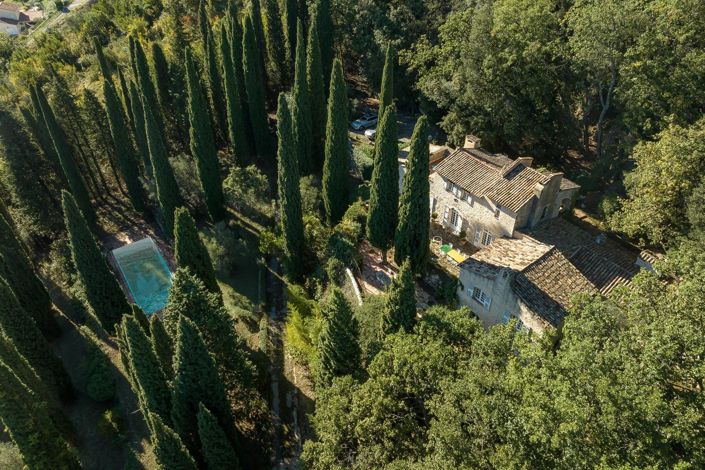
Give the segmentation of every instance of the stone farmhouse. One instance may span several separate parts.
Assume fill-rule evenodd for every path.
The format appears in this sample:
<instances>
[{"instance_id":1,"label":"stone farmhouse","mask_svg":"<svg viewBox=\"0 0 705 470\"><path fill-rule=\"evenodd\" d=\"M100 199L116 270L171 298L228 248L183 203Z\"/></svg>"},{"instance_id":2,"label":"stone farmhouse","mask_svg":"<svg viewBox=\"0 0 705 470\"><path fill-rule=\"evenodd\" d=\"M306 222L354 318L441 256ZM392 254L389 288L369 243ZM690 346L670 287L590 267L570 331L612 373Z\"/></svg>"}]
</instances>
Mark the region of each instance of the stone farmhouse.
<instances>
[{"instance_id":1,"label":"stone farmhouse","mask_svg":"<svg viewBox=\"0 0 705 470\"><path fill-rule=\"evenodd\" d=\"M42 17L42 11L35 8L31 11L22 11L21 5L12 2L0 1L0 32L12 36L21 34L23 31Z\"/></svg>"},{"instance_id":2,"label":"stone farmhouse","mask_svg":"<svg viewBox=\"0 0 705 470\"><path fill-rule=\"evenodd\" d=\"M512 237L516 230L535 227L540 222L555 218L561 213L570 211L580 186L565 178L562 173L552 173L531 168L533 158L524 157L513 160L505 155L489 153L480 148L480 140L473 136L467 136L463 148L459 148L436 165L430 179L431 212L436 221L453 234L466 238L477 247L489 246L495 238Z\"/></svg>"}]
</instances>

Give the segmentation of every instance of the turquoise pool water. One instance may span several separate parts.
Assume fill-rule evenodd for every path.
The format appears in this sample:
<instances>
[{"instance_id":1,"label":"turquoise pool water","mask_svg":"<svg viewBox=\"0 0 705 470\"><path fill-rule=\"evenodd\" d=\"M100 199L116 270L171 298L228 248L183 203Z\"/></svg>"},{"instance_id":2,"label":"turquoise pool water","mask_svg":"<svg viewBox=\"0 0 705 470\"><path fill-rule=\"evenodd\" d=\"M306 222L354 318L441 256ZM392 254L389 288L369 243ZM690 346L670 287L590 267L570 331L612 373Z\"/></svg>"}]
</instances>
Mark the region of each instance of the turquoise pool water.
<instances>
[{"instance_id":1,"label":"turquoise pool water","mask_svg":"<svg viewBox=\"0 0 705 470\"><path fill-rule=\"evenodd\" d=\"M162 309L166 306L169 291L172 281L169 268L154 242L151 238L145 238L112 251L126 284L135 303L143 309L146 314L152 314Z\"/></svg>"}]
</instances>

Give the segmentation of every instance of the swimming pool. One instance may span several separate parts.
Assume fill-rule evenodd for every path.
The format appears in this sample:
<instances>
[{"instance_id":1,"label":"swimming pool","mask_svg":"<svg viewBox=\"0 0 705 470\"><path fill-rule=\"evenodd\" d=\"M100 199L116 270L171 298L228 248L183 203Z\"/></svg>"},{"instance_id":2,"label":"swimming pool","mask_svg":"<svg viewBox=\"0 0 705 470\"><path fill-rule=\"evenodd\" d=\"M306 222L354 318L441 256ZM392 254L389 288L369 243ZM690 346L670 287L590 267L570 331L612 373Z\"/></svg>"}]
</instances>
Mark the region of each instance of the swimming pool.
<instances>
[{"instance_id":1,"label":"swimming pool","mask_svg":"<svg viewBox=\"0 0 705 470\"><path fill-rule=\"evenodd\" d=\"M112 252L122 275L134 301L147 314L152 314L162 309L166 306L170 286L172 282L171 273L166 262L162 256L152 238L148 237L117 249Z\"/></svg>"}]
</instances>

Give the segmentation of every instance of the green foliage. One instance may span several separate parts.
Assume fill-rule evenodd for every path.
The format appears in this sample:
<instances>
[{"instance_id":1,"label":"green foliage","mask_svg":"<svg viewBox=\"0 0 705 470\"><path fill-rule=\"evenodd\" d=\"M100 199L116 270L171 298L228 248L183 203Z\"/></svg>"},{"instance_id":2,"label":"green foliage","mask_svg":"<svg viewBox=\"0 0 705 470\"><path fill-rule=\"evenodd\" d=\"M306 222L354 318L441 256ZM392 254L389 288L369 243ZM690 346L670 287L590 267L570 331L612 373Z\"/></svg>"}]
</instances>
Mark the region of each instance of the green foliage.
<instances>
[{"instance_id":1,"label":"green foliage","mask_svg":"<svg viewBox=\"0 0 705 470\"><path fill-rule=\"evenodd\" d=\"M145 54L140 40L136 39L131 36L130 39L131 64L134 76L137 82L139 92L141 97L145 115L147 115L151 113L157 124L158 129L163 130L163 111L160 107L158 97Z\"/></svg>"},{"instance_id":2,"label":"green foliage","mask_svg":"<svg viewBox=\"0 0 705 470\"><path fill-rule=\"evenodd\" d=\"M322 326L323 321L318 303L308 298L302 287L295 285L287 285L287 308L288 312L285 329L285 343L288 351L292 353L296 358L304 361L312 368L317 362L317 342Z\"/></svg>"},{"instance_id":3,"label":"green foliage","mask_svg":"<svg viewBox=\"0 0 705 470\"><path fill-rule=\"evenodd\" d=\"M122 323L122 327L124 334L126 351L120 351L126 355L129 363L130 373L134 380L133 386L138 397L141 410L145 417L156 415L166 423L171 423L170 416L172 400L170 394L170 388L160 362L153 349L149 339L137 321L132 316L124 316ZM148 424L153 431L154 422L149 419Z\"/></svg>"},{"instance_id":4,"label":"green foliage","mask_svg":"<svg viewBox=\"0 0 705 470\"><path fill-rule=\"evenodd\" d=\"M393 105L388 105L380 123L375 147L374 168L372 174L368 216L366 227L367 237L372 245L384 251L386 256L386 252L393 244L397 221L397 215L399 200L398 183L399 179L396 113Z\"/></svg>"},{"instance_id":5,"label":"green foliage","mask_svg":"<svg viewBox=\"0 0 705 470\"><path fill-rule=\"evenodd\" d=\"M417 310L415 286L414 279L409 258L401 266L398 274L392 281L387 290L386 300L382 316L382 329L385 334L391 334L401 330L407 333L411 332L416 321Z\"/></svg>"},{"instance_id":6,"label":"green foliage","mask_svg":"<svg viewBox=\"0 0 705 470\"><path fill-rule=\"evenodd\" d=\"M341 62L336 59L334 68L331 78L330 95L328 101L325 153L325 160L323 170L322 185L323 197L327 224L334 225L340 221L349 203L348 188L349 145L348 130L348 100Z\"/></svg>"},{"instance_id":7,"label":"green foliage","mask_svg":"<svg viewBox=\"0 0 705 470\"><path fill-rule=\"evenodd\" d=\"M399 220L396 231L394 260L399 266L407 257L410 261L413 272L418 273L423 269L429 255L429 225L430 221L429 182L429 167L428 134L427 119L424 115L417 120L411 140L410 150L407 160L407 171L404 177L402 192L400 198Z\"/></svg>"},{"instance_id":8,"label":"green foliage","mask_svg":"<svg viewBox=\"0 0 705 470\"><path fill-rule=\"evenodd\" d=\"M394 102L394 71L396 55L392 44L391 43L387 45L385 57L385 61L382 78L381 90L379 96L379 103L378 114L382 119L385 114L388 106L392 105Z\"/></svg>"},{"instance_id":9,"label":"green foliage","mask_svg":"<svg viewBox=\"0 0 705 470\"><path fill-rule=\"evenodd\" d=\"M220 293L220 289L217 282L212 262L207 250L200 237L194 221L186 208L181 207L176 210L175 215L175 231L174 254L176 263L178 267L188 269L202 281L208 290L214 293Z\"/></svg>"},{"instance_id":10,"label":"green foliage","mask_svg":"<svg viewBox=\"0 0 705 470\"><path fill-rule=\"evenodd\" d=\"M149 416L149 420L153 423L153 429L151 437L157 462L161 470L194 470L198 467L178 434L164 423L159 416L154 414Z\"/></svg>"},{"instance_id":11,"label":"green foliage","mask_svg":"<svg viewBox=\"0 0 705 470\"><path fill-rule=\"evenodd\" d=\"M153 351L161 367L163 373L167 380L171 380L174 374L173 365L173 342L165 330L163 322L159 319L157 315L152 315L150 319L150 337Z\"/></svg>"},{"instance_id":12,"label":"green foliage","mask_svg":"<svg viewBox=\"0 0 705 470\"><path fill-rule=\"evenodd\" d=\"M229 30L227 22L220 27L220 56L227 109L227 124L228 136L236 163L242 164L251 153L249 139L247 133L247 122L242 100L243 84L240 80L242 76L242 61L240 49L240 38L237 36L239 29L234 26ZM229 21L237 23L237 19L230 18ZM236 50L234 43L239 43Z\"/></svg>"},{"instance_id":13,"label":"green foliage","mask_svg":"<svg viewBox=\"0 0 705 470\"><path fill-rule=\"evenodd\" d=\"M201 238L213 263L213 268L218 276L225 278L232 276L237 269L238 255L243 249L243 240L238 238L237 232L225 222L220 222L214 225L213 229L201 234Z\"/></svg>"},{"instance_id":14,"label":"green foliage","mask_svg":"<svg viewBox=\"0 0 705 470\"><path fill-rule=\"evenodd\" d=\"M199 404L203 404L211 411L225 431L227 435L234 436L234 431L232 418L223 383L219 375L215 361L209 352L195 323L182 315L178 320L175 360L175 376L172 384L173 390L172 400L173 405L171 414L175 429L183 439L187 447L194 452L198 449L198 432L197 417Z\"/></svg>"},{"instance_id":15,"label":"green foliage","mask_svg":"<svg viewBox=\"0 0 705 470\"><path fill-rule=\"evenodd\" d=\"M331 86L333 84L331 76L335 68L334 61L335 39L335 34L331 10L331 0L317 0L311 15L315 15L319 40L323 77L324 83L329 91L328 84L330 79Z\"/></svg>"},{"instance_id":16,"label":"green foliage","mask_svg":"<svg viewBox=\"0 0 705 470\"><path fill-rule=\"evenodd\" d=\"M310 101L312 148L312 162L315 169L318 173L322 170L325 158L326 118L326 98L321 55L318 31L318 21L316 16L313 16L308 33L306 55L306 79L308 86L308 93Z\"/></svg>"},{"instance_id":17,"label":"green foliage","mask_svg":"<svg viewBox=\"0 0 705 470\"><path fill-rule=\"evenodd\" d=\"M274 217L274 205L270 191L270 185L267 176L253 164L244 168L236 167L232 169L228 177L224 180L223 185L227 203L231 207L236 211L263 224L269 224Z\"/></svg>"},{"instance_id":18,"label":"green foliage","mask_svg":"<svg viewBox=\"0 0 705 470\"><path fill-rule=\"evenodd\" d=\"M307 60L302 21L299 21L297 27L297 44L299 45L296 51L296 57L294 69L294 82L291 107L292 120L299 165L299 170L301 175L307 175L313 172L312 151L312 135L311 98L309 92L306 71Z\"/></svg>"},{"instance_id":19,"label":"green foliage","mask_svg":"<svg viewBox=\"0 0 705 470\"><path fill-rule=\"evenodd\" d=\"M217 419L211 413L202 403L199 403L197 419L198 425L198 433L201 446L208 469L215 470L226 468L239 469L239 462L236 454L226 435L220 426Z\"/></svg>"},{"instance_id":20,"label":"green foliage","mask_svg":"<svg viewBox=\"0 0 705 470\"><path fill-rule=\"evenodd\" d=\"M37 399L33 392L0 360L0 381L3 385L0 389L0 417L9 432L11 438L18 448L24 463L29 469L55 468L65 470L80 468L77 456L58 431L47 412L46 403Z\"/></svg>"},{"instance_id":21,"label":"green foliage","mask_svg":"<svg viewBox=\"0 0 705 470\"><path fill-rule=\"evenodd\" d=\"M318 347L319 358L318 383L323 387L329 386L334 378L357 373L360 367L360 347L358 341L358 327L351 306L340 289L334 288L330 296L321 308L323 320L323 326L320 333Z\"/></svg>"},{"instance_id":22,"label":"green foliage","mask_svg":"<svg viewBox=\"0 0 705 470\"><path fill-rule=\"evenodd\" d=\"M147 138L146 129L145 114L142 101L139 95L134 81L130 81L129 86L129 93L125 95L130 105L129 114L133 127L134 137L138 152L141 158L141 162L143 166L145 176L149 179L153 178L153 173L149 146Z\"/></svg>"},{"instance_id":23,"label":"green foliage","mask_svg":"<svg viewBox=\"0 0 705 470\"><path fill-rule=\"evenodd\" d=\"M187 49L185 55L186 72L188 93L188 109L190 128L189 132L191 153L197 164L198 174L204 194L210 216L216 222L221 220L224 216L224 198L222 190L222 184L214 137L203 91L189 50Z\"/></svg>"},{"instance_id":24,"label":"green foliage","mask_svg":"<svg viewBox=\"0 0 705 470\"><path fill-rule=\"evenodd\" d=\"M610 219L610 225L632 237L636 237L663 246L672 246L677 236L688 232L689 224L685 210L686 202L696 187L701 184L705 170L705 119L687 128L672 126L660 133L656 141L639 143L634 150L633 157L636 162L636 168L625 177L627 199L621 201L621 208Z\"/></svg>"},{"instance_id":25,"label":"green foliage","mask_svg":"<svg viewBox=\"0 0 705 470\"><path fill-rule=\"evenodd\" d=\"M267 65L267 73L271 86L271 90L282 90L287 80L285 69L287 63L285 47L284 34L278 0L264 0L264 9L262 13L262 17L266 47Z\"/></svg>"},{"instance_id":26,"label":"green foliage","mask_svg":"<svg viewBox=\"0 0 705 470\"><path fill-rule=\"evenodd\" d=\"M121 288L101 252L97 243L70 193L63 191L63 207L65 223L68 232L72 259L85 293L87 300L92 307L104 329L109 332L113 332L122 315L131 311L130 307Z\"/></svg>"},{"instance_id":27,"label":"green foliage","mask_svg":"<svg viewBox=\"0 0 705 470\"><path fill-rule=\"evenodd\" d=\"M105 402L110 400L115 397L116 382L112 365L108 357L102 349L99 343L99 339L84 327L83 330L85 341L85 352L80 364L80 375L83 389L88 396L93 400L97 402Z\"/></svg>"},{"instance_id":28,"label":"green foliage","mask_svg":"<svg viewBox=\"0 0 705 470\"><path fill-rule=\"evenodd\" d=\"M281 226L284 240L284 253L287 262L286 266L289 277L294 280L300 279L303 273L304 235L302 216L300 186L298 152L300 150L295 141L292 127L291 116L285 96L282 92L279 96L277 117L278 127L278 165L277 169Z\"/></svg>"},{"instance_id":29,"label":"green foliage","mask_svg":"<svg viewBox=\"0 0 705 470\"><path fill-rule=\"evenodd\" d=\"M139 179L139 170L138 159L131 142L129 130L123 116L123 113L118 96L111 82L106 79L103 83L103 88L105 103L112 140L112 144L114 152L120 172L126 184L128 193L132 206L139 211L144 211L146 208L144 200L145 196L141 181Z\"/></svg>"},{"instance_id":30,"label":"green foliage","mask_svg":"<svg viewBox=\"0 0 705 470\"><path fill-rule=\"evenodd\" d=\"M265 105L264 75L260 67L260 61L261 53L259 47L261 43L257 43L255 28L250 14L245 18L244 31L242 41L244 83L247 96L248 109L254 140L254 146L258 156L265 159L271 156L271 147L268 122Z\"/></svg>"},{"instance_id":31,"label":"green foliage","mask_svg":"<svg viewBox=\"0 0 705 470\"><path fill-rule=\"evenodd\" d=\"M298 41L297 34L297 21L300 21L304 15L299 15L298 8L298 0L284 0L282 3L282 24L284 31L286 62L287 67L290 71L293 64L294 66L297 47L302 43ZM292 77L287 76L287 80ZM305 42L302 46L305 47Z\"/></svg>"},{"instance_id":32,"label":"green foliage","mask_svg":"<svg viewBox=\"0 0 705 470\"><path fill-rule=\"evenodd\" d=\"M359 341L361 352L361 356L363 365L368 366L380 349L385 336L382 320L387 300L386 296L382 295L370 295L363 298L363 304L355 309L354 315L359 327Z\"/></svg>"},{"instance_id":33,"label":"green foliage","mask_svg":"<svg viewBox=\"0 0 705 470\"><path fill-rule=\"evenodd\" d=\"M223 78L221 74L221 64L218 59L218 51L211 27L204 13L204 8L199 8L199 24L205 33L203 38L205 51L206 69L206 76L212 105L213 113L220 134L224 137L227 132L227 113L225 97L223 89ZM209 115L204 110L204 114ZM202 0L201 5L205 4ZM208 123L210 126L210 119Z\"/></svg>"}]
</instances>

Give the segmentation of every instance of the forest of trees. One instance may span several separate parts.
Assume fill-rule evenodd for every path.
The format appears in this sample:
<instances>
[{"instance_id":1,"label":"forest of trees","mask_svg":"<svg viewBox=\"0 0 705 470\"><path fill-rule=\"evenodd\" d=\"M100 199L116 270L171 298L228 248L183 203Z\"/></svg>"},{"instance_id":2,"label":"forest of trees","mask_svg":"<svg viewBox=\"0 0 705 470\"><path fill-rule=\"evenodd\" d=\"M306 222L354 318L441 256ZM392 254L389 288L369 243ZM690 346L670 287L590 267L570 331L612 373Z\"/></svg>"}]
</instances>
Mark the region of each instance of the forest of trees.
<instances>
[{"instance_id":1,"label":"forest of trees","mask_svg":"<svg viewBox=\"0 0 705 470\"><path fill-rule=\"evenodd\" d=\"M0 36L0 424L0 468L251 469L287 464L311 469L542 468L705 468L705 2L688 0L97 0L58 17L57 26L14 38ZM577 295L561 330L537 336L510 323L486 330L468 309L456 306L454 285L433 291L433 306L423 310L415 298L418 286L428 289L430 227L428 141L457 145L468 132L480 136L488 150L535 158L536 165L562 171L581 184L583 207L612 238L663 254L654 271L643 271L611 297ZM133 303L109 252L131 240L154 237L173 271L166 307L152 316ZM384 293L355 301L345 271L359 266L362 250L376 250L396 274ZM350 141L350 119L374 108L379 117L374 147ZM277 386L301 388L300 429L292 432L278 408L291 406ZM409 152L400 191L398 152L408 144ZM400 118L412 123L409 142L399 142ZM304 385L283 383L292 368L304 377Z\"/></svg>"}]
</instances>

